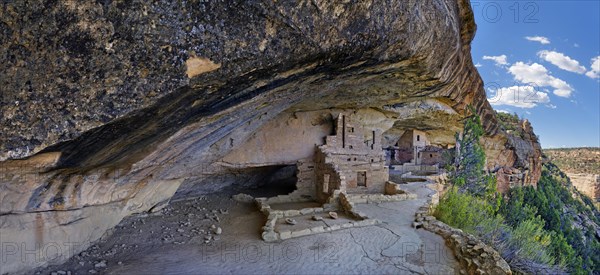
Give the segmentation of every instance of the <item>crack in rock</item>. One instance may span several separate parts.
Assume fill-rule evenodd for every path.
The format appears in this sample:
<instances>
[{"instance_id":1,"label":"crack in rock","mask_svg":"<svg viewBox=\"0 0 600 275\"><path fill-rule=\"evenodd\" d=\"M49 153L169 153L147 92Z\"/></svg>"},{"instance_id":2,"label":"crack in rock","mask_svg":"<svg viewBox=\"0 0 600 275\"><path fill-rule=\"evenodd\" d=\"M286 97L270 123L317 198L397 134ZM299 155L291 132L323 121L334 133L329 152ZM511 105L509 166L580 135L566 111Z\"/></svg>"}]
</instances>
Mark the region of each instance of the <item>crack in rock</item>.
<instances>
[{"instance_id":1,"label":"crack in rock","mask_svg":"<svg viewBox=\"0 0 600 275\"><path fill-rule=\"evenodd\" d=\"M357 241L351 230L350 229L349 233L352 238L353 242L359 246L365 255L365 257L374 262L374 263L378 263L379 262L370 257L368 253L365 249L364 246Z\"/></svg>"}]
</instances>

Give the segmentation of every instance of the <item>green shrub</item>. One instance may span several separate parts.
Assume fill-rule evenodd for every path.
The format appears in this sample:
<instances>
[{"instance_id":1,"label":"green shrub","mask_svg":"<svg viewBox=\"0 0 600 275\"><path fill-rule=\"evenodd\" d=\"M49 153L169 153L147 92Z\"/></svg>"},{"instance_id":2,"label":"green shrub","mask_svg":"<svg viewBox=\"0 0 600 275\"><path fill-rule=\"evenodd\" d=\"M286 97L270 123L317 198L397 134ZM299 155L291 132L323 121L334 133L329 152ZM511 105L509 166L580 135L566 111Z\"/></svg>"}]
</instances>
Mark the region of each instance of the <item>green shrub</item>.
<instances>
[{"instance_id":1,"label":"green shrub","mask_svg":"<svg viewBox=\"0 0 600 275\"><path fill-rule=\"evenodd\" d=\"M549 250L545 249L551 244L551 234L544 230L544 222L539 216L533 219L528 219L519 223L512 231L511 237L508 241L511 247L515 247L518 250L514 253L525 259L531 260L538 263L551 265L554 264L554 258Z\"/></svg>"},{"instance_id":2,"label":"green shrub","mask_svg":"<svg viewBox=\"0 0 600 275\"><path fill-rule=\"evenodd\" d=\"M451 226L460 228L469 233L475 233L477 227L482 220L491 215L491 207L482 200L466 193L460 193L456 187L453 187L443 196L434 214L438 219L443 221Z\"/></svg>"},{"instance_id":3,"label":"green shrub","mask_svg":"<svg viewBox=\"0 0 600 275\"><path fill-rule=\"evenodd\" d=\"M568 264L573 262L575 258L575 252L571 246L568 243L565 237L561 233L551 232L551 241L550 250L557 264L565 268Z\"/></svg>"},{"instance_id":4,"label":"green shrub","mask_svg":"<svg viewBox=\"0 0 600 275\"><path fill-rule=\"evenodd\" d=\"M441 199L434 213L437 218L451 226L459 228L478 237L499 251L503 257L509 261L515 259L523 259L530 260L537 263L550 265L554 263L554 256L547 248L551 243L551 235L543 229L544 223L540 217L525 220L521 222L514 228L506 224L503 216L495 213L493 204L482 198L474 196L468 193L460 193L456 187L452 187Z\"/></svg>"}]
</instances>

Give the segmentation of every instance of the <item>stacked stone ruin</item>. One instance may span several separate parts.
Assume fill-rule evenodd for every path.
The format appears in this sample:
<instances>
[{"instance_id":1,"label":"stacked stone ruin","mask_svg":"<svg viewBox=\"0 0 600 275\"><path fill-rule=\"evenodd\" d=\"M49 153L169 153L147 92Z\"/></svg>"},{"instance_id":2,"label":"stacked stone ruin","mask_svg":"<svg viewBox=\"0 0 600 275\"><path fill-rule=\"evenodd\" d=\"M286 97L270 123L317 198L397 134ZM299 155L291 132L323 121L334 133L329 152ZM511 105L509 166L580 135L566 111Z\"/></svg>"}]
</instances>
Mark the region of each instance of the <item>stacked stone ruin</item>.
<instances>
[{"instance_id":1,"label":"stacked stone ruin","mask_svg":"<svg viewBox=\"0 0 600 275\"><path fill-rule=\"evenodd\" d=\"M326 136L325 144L316 147L314 159L305 159L297 161L297 189L292 193L269 198L255 198L258 207L267 217L267 221L263 228L262 239L268 242L338 230L348 228L374 225L380 222L375 219L371 219L364 214L355 210L354 205L360 203L378 203L416 199L416 195L404 191L395 183L389 181L389 170L385 163L385 155L381 145L381 131L366 132L363 126L353 121L352 114L338 114L335 125L335 135ZM345 223L319 226L297 230L279 230L275 228L279 219L308 219L312 216L336 211L345 213L353 219ZM272 204L312 202L322 203L322 207L316 207L288 210L273 210Z\"/></svg>"}]
</instances>

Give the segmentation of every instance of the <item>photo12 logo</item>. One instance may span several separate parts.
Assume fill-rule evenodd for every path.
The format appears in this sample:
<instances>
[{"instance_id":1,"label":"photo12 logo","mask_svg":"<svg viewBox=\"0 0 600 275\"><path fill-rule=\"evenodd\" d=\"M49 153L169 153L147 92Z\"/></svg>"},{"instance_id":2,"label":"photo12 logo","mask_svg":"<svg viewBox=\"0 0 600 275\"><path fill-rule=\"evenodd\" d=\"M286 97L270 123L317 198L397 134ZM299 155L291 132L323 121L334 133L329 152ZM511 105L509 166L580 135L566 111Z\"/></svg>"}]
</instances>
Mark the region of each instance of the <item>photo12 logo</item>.
<instances>
[{"instance_id":1,"label":"photo12 logo","mask_svg":"<svg viewBox=\"0 0 600 275\"><path fill-rule=\"evenodd\" d=\"M325 263L334 263L339 261L340 246L336 243L331 241L319 241L308 247L297 242L275 243L221 243L209 246L201 246L201 262L216 262L214 261L233 263L252 263L263 262L267 263L284 262L295 263L309 261L316 263L320 262Z\"/></svg>"},{"instance_id":2,"label":"photo12 logo","mask_svg":"<svg viewBox=\"0 0 600 275\"><path fill-rule=\"evenodd\" d=\"M56 242L36 243L14 242L6 241L0 242L0 265L7 264L13 262L29 263L33 262L40 263L59 263L74 255L77 251L81 250L82 247L80 243L72 242L64 242L60 243Z\"/></svg>"},{"instance_id":3,"label":"photo12 logo","mask_svg":"<svg viewBox=\"0 0 600 275\"><path fill-rule=\"evenodd\" d=\"M340 243L330 240L323 239L312 243L296 241L277 243L228 243L224 242L213 245L200 247L200 262L207 263L250 264L257 263L305 263L326 264L343 263L349 255L347 250L357 249L366 253L363 246L368 244L353 243ZM412 242L397 242L389 245L397 256L383 256L378 252L365 256L374 258L370 260L385 262L391 257L400 262L422 262L426 264L439 264L454 259L453 253L442 244L427 244ZM352 257L361 257L359 254ZM373 252L378 251L374 248Z\"/></svg>"},{"instance_id":4,"label":"photo12 logo","mask_svg":"<svg viewBox=\"0 0 600 275\"><path fill-rule=\"evenodd\" d=\"M540 89L536 83L529 83L527 84L517 83L507 86L502 86L495 82L489 82L485 84L484 89L488 97L488 102L492 105L508 105L523 108L530 108L534 107L538 104L546 104L550 102L548 95L549 91Z\"/></svg>"},{"instance_id":5,"label":"photo12 logo","mask_svg":"<svg viewBox=\"0 0 600 275\"><path fill-rule=\"evenodd\" d=\"M514 23L524 23L528 24L535 23L539 23L540 21L538 17L540 9L538 3L534 1L525 2L521 1L472 1L471 3L473 11L476 16L481 16L487 23L497 23L504 19L509 20Z\"/></svg>"}]
</instances>

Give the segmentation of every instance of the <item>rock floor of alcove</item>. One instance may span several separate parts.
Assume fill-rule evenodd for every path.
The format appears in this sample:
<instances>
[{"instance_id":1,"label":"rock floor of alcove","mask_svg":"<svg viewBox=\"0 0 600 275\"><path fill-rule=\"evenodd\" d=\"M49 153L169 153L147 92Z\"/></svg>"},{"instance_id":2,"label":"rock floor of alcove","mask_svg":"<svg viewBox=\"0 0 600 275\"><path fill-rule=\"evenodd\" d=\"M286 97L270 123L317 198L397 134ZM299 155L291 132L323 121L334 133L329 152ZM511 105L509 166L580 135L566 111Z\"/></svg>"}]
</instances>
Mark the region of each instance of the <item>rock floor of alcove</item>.
<instances>
[{"instance_id":1,"label":"rock floor of alcove","mask_svg":"<svg viewBox=\"0 0 600 275\"><path fill-rule=\"evenodd\" d=\"M192 199L174 202L157 214L137 215L126 218L115 228L112 234L63 264L39 269L34 273L47 274L54 272L77 274L172 274L227 273L235 274L314 273L355 274L359 273L442 274L458 273L459 264L440 236L424 230L411 228L415 211L426 202L425 198L433 192L422 183L410 183L402 186L406 190L419 194L419 199L376 204L358 204L358 210L383 222L375 226L349 229L291 239L275 243L266 243L260 239L261 228L265 221L264 215L257 210L253 203L236 202L230 196L241 191L233 189ZM222 234L216 235L217 228L221 228Z\"/></svg>"}]
</instances>

